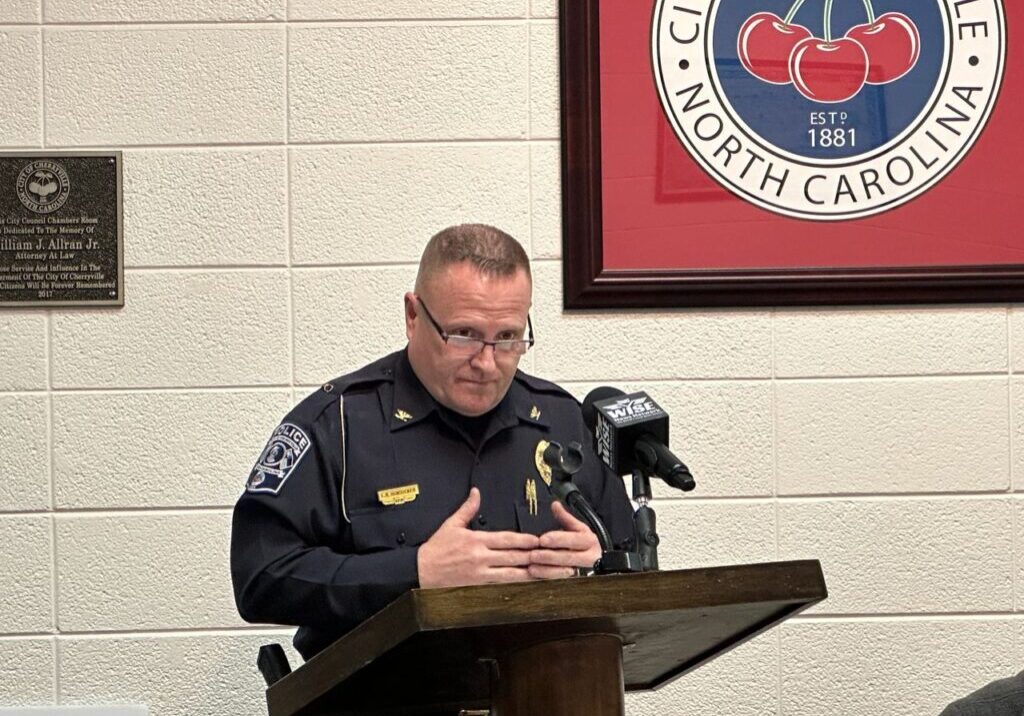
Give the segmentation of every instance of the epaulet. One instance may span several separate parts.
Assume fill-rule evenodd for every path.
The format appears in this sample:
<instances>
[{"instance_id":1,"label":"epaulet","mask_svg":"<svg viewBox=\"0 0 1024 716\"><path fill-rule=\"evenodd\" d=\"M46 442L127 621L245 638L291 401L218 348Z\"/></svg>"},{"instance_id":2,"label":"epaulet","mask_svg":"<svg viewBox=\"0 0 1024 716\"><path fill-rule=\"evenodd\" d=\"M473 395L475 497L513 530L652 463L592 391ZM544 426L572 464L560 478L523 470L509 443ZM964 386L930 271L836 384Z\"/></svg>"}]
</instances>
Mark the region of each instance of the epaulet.
<instances>
[{"instance_id":1,"label":"epaulet","mask_svg":"<svg viewBox=\"0 0 1024 716\"><path fill-rule=\"evenodd\" d=\"M363 367L358 370L329 381L323 385L320 392L331 394L344 393L358 386L375 384L394 381L395 366L399 357L400 353L393 353Z\"/></svg>"},{"instance_id":2,"label":"epaulet","mask_svg":"<svg viewBox=\"0 0 1024 716\"><path fill-rule=\"evenodd\" d=\"M517 371L515 375L515 380L519 382L532 392L550 394L575 400L574 396L556 384L525 373L521 371Z\"/></svg>"}]
</instances>

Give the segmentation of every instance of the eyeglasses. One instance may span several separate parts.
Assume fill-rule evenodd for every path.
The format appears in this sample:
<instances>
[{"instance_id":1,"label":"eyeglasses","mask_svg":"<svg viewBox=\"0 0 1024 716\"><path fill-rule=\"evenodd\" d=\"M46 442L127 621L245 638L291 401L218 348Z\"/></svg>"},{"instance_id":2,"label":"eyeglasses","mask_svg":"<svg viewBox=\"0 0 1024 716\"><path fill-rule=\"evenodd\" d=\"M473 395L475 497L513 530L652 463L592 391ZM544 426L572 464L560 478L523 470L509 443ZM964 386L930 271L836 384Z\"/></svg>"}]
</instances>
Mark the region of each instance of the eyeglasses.
<instances>
[{"instance_id":1,"label":"eyeglasses","mask_svg":"<svg viewBox=\"0 0 1024 716\"><path fill-rule=\"evenodd\" d=\"M487 346L493 346L495 354L504 355L523 355L535 343L531 318L527 316L529 334L527 339L514 339L494 341L459 335L452 335L443 330L431 314L422 299L417 296L417 301L422 308L424 314L445 343L449 350L455 355L463 357L471 357L477 355Z\"/></svg>"}]
</instances>

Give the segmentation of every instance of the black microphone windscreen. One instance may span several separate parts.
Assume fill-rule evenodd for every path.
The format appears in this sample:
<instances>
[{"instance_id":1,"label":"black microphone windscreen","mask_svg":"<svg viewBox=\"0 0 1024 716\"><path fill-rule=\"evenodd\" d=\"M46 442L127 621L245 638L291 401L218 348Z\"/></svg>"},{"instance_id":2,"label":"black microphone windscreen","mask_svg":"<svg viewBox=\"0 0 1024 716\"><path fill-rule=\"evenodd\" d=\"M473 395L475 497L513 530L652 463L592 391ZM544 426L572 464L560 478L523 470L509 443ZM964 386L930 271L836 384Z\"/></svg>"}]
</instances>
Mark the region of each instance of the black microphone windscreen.
<instances>
[{"instance_id":1,"label":"black microphone windscreen","mask_svg":"<svg viewBox=\"0 0 1024 716\"><path fill-rule=\"evenodd\" d=\"M639 465L637 446L639 441L647 436L659 443L667 444L669 423L668 414L643 391L627 394L616 391L611 396L594 402L591 406L596 417L594 422L595 448L599 458L616 474L621 475L631 472Z\"/></svg>"},{"instance_id":2,"label":"black microphone windscreen","mask_svg":"<svg viewBox=\"0 0 1024 716\"><path fill-rule=\"evenodd\" d=\"M587 394L582 403L582 413L585 424L590 432L595 432L597 421L597 410L594 403L610 398L619 397L625 395L624 391L610 386L601 386L592 390Z\"/></svg>"}]
</instances>

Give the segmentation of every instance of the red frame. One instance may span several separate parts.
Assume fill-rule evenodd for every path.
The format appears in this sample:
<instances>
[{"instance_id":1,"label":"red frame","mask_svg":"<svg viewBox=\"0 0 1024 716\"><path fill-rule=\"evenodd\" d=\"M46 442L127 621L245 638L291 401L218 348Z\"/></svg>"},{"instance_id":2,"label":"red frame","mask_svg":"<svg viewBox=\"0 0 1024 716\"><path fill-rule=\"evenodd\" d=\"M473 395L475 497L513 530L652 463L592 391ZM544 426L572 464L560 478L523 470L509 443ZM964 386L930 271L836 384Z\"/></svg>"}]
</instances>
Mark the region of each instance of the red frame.
<instances>
[{"instance_id":1,"label":"red frame","mask_svg":"<svg viewBox=\"0 0 1024 716\"><path fill-rule=\"evenodd\" d=\"M885 214L886 231L930 221L929 231L950 231L949 237L929 234L922 240L943 243L942 263L930 265L853 265L841 259L826 265L802 265L801 260L769 268L731 268L692 266L672 268L606 266L605 256L626 256L632 247L609 246L603 228L606 207L603 198L600 0L560 0L561 92L564 305L566 309L905 303L1006 302L1024 299L1024 262L1024 252L1014 245L996 246L991 260L983 263L949 260L956 247L972 246L938 212L930 220L928 202L938 203L947 198L933 192ZM993 183L1010 178L1009 191L1024 180L1013 149L1024 145L1024 138L1017 139L1013 118L1024 98L1011 71L1006 73L1000 98L985 133L969 155L953 173L974 187L982 170L994 174ZM728 194L735 211L758 212L758 220L789 236L808 235L812 231L856 231L859 220L836 223L813 222L773 215ZM979 206L957 206L955 211L984 217L991 222L980 227L1015 233L1014 197L985 193ZM722 202L724 191L708 177L700 177L707 184L695 190ZM1003 4L1011 30L1015 18L1024 16L1024 6ZM650 5L636 1L637 11L650 20ZM1011 67L1015 56L1009 43L1006 64ZM666 140L677 142L670 130Z\"/></svg>"}]
</instances>

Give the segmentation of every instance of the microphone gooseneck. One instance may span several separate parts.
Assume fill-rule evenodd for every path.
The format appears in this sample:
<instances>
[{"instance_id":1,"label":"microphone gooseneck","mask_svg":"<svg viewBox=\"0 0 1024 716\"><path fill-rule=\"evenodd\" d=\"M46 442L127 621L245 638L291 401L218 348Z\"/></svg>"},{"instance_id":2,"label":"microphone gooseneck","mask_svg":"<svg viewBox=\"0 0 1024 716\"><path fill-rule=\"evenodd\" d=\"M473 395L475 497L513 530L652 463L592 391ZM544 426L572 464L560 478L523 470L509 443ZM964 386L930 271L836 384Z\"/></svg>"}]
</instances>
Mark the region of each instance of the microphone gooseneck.
<instances>
[{"instance_id":1,"label":"microphone gooseneck","mask_svg":"<svg viewBox=\"0 0 1024 716\"><path fill-rule=\"evenodd\" d=\"M583 465L583 452L581 444L573 442L564 447L552 441L543 452L543 460L551 468L552 478L548 490L567 507L583 518L597 537L602 550L602 557L594 564L594 571L600 574L632 572L643 571L642 561L638 553L615 550L609 531L598 514L573 482L572 477Z\"/></svg>"}]
</instances>

